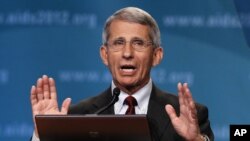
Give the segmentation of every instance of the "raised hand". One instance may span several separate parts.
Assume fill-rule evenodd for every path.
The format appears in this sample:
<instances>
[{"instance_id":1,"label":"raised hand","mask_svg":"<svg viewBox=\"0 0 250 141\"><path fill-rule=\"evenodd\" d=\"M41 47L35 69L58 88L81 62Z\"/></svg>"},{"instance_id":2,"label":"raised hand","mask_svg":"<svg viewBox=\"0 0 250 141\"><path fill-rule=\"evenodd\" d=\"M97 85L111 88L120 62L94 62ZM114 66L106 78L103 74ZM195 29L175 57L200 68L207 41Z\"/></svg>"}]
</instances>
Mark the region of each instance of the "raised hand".
<instances>
[{"instance_id":1,"label":"raised hand","mask_svg":"<svg viewBox=\"0 0 250 141\"><path fill-rule=\"evenodd\" d=\"M190 91L186 82L182 85L181 83L178 83L178 93L180 108L180 114L181 115L177 116L176 112L172 106L170 105L166 105L165 109L168 114L175 129L178 134L188 141L199 141L203 139L200 133L199 125L198 124L197 111L195 105L195 103L193 99Z\"/></svg>"},{"instance_id":2,"label":"raised hand","mask_svg":"<svg viewBox=\"0 0 250 141\"><path fill-rule=\"evenodd\" d=\"M48 76L44 75L43 76L43 77L38 79L37 82L36 86L33 85L31 89L30 96L31 103L33 116L33 120L35 129L35 133L38 138L38 134L35 121L35 116L38 115L45 115L52 114L63 115L67 114L71 100L70 98L65 99L63 102L61 109L59 109L58 105L56 89L55 82L53 79L54 78L48 78Z\"/></svg>"}]
</instances>

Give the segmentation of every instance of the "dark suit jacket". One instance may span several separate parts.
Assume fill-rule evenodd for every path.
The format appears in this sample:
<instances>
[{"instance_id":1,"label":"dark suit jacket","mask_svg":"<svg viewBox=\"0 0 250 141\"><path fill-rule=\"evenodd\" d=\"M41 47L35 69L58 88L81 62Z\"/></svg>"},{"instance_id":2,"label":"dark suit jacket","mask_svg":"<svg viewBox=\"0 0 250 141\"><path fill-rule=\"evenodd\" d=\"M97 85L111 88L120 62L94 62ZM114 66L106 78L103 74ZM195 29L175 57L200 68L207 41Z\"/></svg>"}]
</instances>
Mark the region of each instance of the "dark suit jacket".
<instances>
[{"instance_id":1,"label":"dark suit jacket","mask_svg":"<svg viewBox=\"0 0 250 141\"><path fill-rule=\"evenodd\" d=\"M149 102L147 116L148 116L149 124L152 136L155 141L184 141L184 139L177 134L165 110L165 105L167 104L171 104L175 109L178 115L179 113L179 106L178 97L172 94L167 93L160 90L154 85L153 86ZM69 110L69 114L92 114L99 110L101 108L107 105L111 100L112 99L111 88L108 88L108 89L99 95L90 98L82 101L75 105L71 106ZM205 106L198 104L196 104L199 122L200 129L202 134L206 134L210 139L212 141L214 140L213 132L212 132L208 118L208 110ZM102 113L103 114L114 114L114 107L112 107Z\"/></svg>"}]
</instances>

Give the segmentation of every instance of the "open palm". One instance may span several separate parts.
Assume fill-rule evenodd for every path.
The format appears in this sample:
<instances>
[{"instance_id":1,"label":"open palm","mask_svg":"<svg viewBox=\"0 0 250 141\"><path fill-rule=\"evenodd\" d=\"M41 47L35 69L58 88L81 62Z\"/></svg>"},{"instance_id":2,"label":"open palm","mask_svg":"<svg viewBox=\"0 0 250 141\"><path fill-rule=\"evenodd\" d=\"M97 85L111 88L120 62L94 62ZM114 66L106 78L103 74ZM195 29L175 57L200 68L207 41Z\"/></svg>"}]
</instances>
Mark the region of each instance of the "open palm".
<instances>
[{"instance_id":1,"label":"open palm","mask_svg":"<svg viewBox=\"0 0 250 141\"><path fill-rule=\"evenodd\" d=\"M195 105L195 104L192 98L191 93L186 83L185 82L183 86L180 82L178 85L178 93L180 108L180 114L178 117L174 109L171 105L166 105L165 109L168 114L175 129L177 133L188 141L191 141L199 139L200 135L200 131L198 123L197 112Z\"/></svg>"},{"instance_id":2,"label":"open palm","mask_svg":"<svg viewBox=\"0 0 250 141\"><path fill-rule=\"evenodd\" d=\"M33 118L35 130L36 137L37 136L38 138L38 134L35 121L35 116L38 115L46 115L50 114L57 115L67 114L69 106L71 102L71 99L69 98L65 99L60 110L59 109L58 105L56 89L54 80L52 79L54 78L48 78L45 74L43 77L38 79L37 82L36 86L32 86L30 94L31 105L32 107Z\"/></svg>"}]
</instances>

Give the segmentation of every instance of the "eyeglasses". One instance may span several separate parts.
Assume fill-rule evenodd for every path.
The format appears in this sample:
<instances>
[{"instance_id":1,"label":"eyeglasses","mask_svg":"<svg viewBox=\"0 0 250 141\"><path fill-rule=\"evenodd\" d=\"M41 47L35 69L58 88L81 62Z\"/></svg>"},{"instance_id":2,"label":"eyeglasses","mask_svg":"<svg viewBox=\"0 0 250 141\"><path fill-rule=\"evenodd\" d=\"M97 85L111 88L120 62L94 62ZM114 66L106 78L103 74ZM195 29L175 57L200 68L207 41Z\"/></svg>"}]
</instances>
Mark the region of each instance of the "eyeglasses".
<instances>
[{"instance_id":1,"label":"eyeglasses","mask_svg":"<svg viewBox=\"0 0 250 141\"><path fill-rule=\"evenodd\" d=\"M134 50L139 51L143 51L149 47L149 46L153 45L153 42L149 41L147 41L140 39L133 39L129 41L124 40L126 39L117 39L113 40L111 42L107 42L106 45L111 49L109 50L116 51L120 51L126 46L127 42L129 42L130 46L132 46Z\"/></svg>"}]
</instances>

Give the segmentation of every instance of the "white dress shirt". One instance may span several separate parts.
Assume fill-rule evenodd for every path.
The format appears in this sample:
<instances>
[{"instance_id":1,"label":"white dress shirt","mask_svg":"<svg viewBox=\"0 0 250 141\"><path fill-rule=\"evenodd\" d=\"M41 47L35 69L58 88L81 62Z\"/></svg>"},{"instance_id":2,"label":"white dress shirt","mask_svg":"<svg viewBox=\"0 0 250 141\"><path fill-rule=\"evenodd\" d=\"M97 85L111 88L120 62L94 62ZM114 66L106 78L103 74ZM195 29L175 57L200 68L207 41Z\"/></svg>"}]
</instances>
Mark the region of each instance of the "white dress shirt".
<instances>
[{"instance_id":1,"label":"white dress shirt","mask_svg":"<svg viewBox=\"0 0 250 141\"><path fill-rule=\"evenodd\" d=\"M148 106L150 95L152 88L152 81L150 78L150 80L145 86L135 93L131 95L137 100L138 105L136 106L135 107L135 113L138 114L147 114ZM121 92L119 96L119 100L114 104L114 110L115 114L125 114L128 108L128 105L124 104L124 100L129 96L128 94L122 91ZM112 80L112 90L116 87Z\"/></svg>"}]
</instances>

